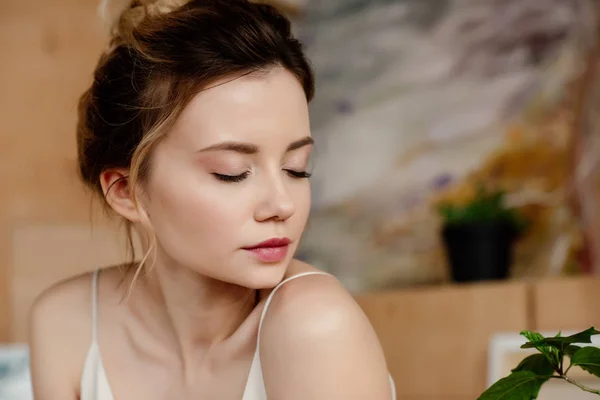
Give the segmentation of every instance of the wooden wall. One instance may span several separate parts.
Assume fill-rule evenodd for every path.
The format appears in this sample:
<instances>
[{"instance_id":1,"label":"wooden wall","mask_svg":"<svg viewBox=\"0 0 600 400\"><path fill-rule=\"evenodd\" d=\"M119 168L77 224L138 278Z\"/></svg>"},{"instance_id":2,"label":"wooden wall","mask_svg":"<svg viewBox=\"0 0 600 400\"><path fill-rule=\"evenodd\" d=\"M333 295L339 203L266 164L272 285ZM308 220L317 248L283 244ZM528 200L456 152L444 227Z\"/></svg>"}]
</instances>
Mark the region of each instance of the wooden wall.
<instances>
[{"instance_id":1,"label":"wooden wall","mask_svg":"<svg viewBox=\"0 0 600 400\"><path fill-rule=\"evenodd\" d=\"M486 388L488 346L490 338L497 333L517 333L524 329L553 332L586 329L592 326L600 327L600 278L563 278L529 282L510 282L436 287L359 295L357 299L371 321L381 340L391 372L398 383L398 394L401 399L435 400L442 399L471 400L477 398Z\"/></svg>"},{"instance_id":2,"label":"wooden wall","mask_svg":"<svg viewBox=\"0 0 600 400\"><path fill-rule=\"evenodd\" d=\"M20 299L31 297L38 288L66 275L85 270L85 265L57 265L52 258L59 253L68 254L77 244L67 246L53 234L42 234L71 227L77 231L90 226L90 203L77 179L74 125L77 97L91 81L91 74L98 55L105 42L103 27L96 15L97 0L0 0L0 112L0 274L0 315L20 319L24 308ZM7 324L12 318L0 318L0 342L14 338L13 328ZM15 269L15 262L22 263L24 254L31 256L25 269ZM37 281L31 286L23 281L25 275ZM103 229L104 222L100 217L97 222L98 229Z\"/></svg>"},{"instance_id":3,"label":"wooden wall","mask_svg":"<svg viewBox=\"0 0 600 400\"><path fill-rule=\"evenodd\" d=\"M535 328L539 330L575 330L594 326L600 329L600 278L584 278L582 279L552 279L542 281L532 286L532 295L531 302L533 306L532 312L535 322Z\"/></svg>"},{"instance_id":4,"label":"wooden wall","mask_svg":"<svg viewBox=\"0 0 600 400\"><path fill-rule=\"evenodd\" d=\"M487 373L486 354L489 338L495 333L507 331L518 332L531 324L527 307L527 286L523 283L490 284L407 290L387 293L378 293L360 296L358 300L377 332L388 360L390 372L398 383L398 398L403 399L437 400L442 399L475 399L484 391Z\"/></svg>"}]
</instances>

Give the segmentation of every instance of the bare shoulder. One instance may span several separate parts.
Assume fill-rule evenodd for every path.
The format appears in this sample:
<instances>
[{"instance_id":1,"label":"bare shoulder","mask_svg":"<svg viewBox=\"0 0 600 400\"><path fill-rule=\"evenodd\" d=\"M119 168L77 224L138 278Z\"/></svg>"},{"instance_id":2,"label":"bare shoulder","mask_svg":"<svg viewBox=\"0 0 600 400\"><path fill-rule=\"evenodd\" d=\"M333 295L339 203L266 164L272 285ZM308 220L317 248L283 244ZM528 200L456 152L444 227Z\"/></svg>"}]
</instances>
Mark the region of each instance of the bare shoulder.
<instances>
[{"instance_id":1,"label":"bare shoulder","mask_svg":"<svg viewBox=\"0 0 600 400\"><path fill-rule=\"evenodd\" d=\"M385 358L378 339L368 319L352 296L335 277L319 274L311 274L290 281L281 286L274 296L266 316L261 334L261 360L269 397L288 399L312 398L317 399L361 399L388 400L392 398ZM302 263L295 264L292 276L307 272L318 272L315 268Z\"/></svg>"},{"instance_id":2,"label":"bare shoulder","mask_svg":"<svg viewBox=\"0 0 600 400\"><path fill-rule=\"evenodd\" d=\"M36 299L30 311L29 320L29 331L32 350L37 351L39 346L46 344L54 346L58 346L62 343L66 344L70 342L73 344L79 342L84 337L90 338L90 321L91 293L91 274L82 274L56 283L42 292Z\"/></svg>"},{"instance_id":3,"label":"bare shoulder","mask_svg":"<svg viewBox=\"0 0 600 400\"><path fill-rule=\"evenodd\" d=\"M31 372L33 388L36 399L45 399L56 398L73 399L77 398L79 376L85 355L85 342L90 343L90 312L91 274L84 274L57 283L46 289L37 297L29 313L29 340Z\"/></svg>"},{"instance_id":4,"label":"bare shoulder","mask_svg":"<svg viewBox=\"0 0 600 400\"><path fill-rule=\"evenodd\" d=\"M31 328L66 329L80 333L88 333L87 337L90 338L91 328L92 286L92 272L87 272L58 282L44 290L35 300L30 312L30 322ZM115 280L116 267L103 269L101 275L103 280Z\"/></svg>"},{"instance_id":5,"label":"bare shoulder","mask_svg":"<svg viewBox=\"0 0 600 400\"><path fill-rule=\"evenodd\" d=\"M64 318L72 317L73 312L64 312L68 310L73 311L83 310L83 303L90 303L89 299L91 291L91 273L86 273L57 282L43 291L35 300L31 312L31 317L33 321L42 323L48 319L53 319L57 317Z\"/></svg>"},{"instance_id":6,"label":"bare shoulder","mask_svg":"<svg viewBox=\"0 0 600 400\"><path fill-rule=\"evenodd\" d=\"M31 367L32 379L36 399L62 398L67 399L76 398L82 369L86 355L92 340L92 273L85 273L56 283L42 292L35 300L29 314L29 344L31 356Z\"/></svg>"},{"instance_id":7,"label":"bare shoulder","mask_svg":"<svg viewBox=\"0 0 600 400\"><path fill-rule=\"evenodd\" d=\"M352 296L336 278L308 264L295 260L285 278L299 277L282 285L274 296L268 312L268 319L272 322L282 323L286 325L290 324L294 328L309 327L312 320L330 317L334 315L363 319L364 314ZM264 325L269 326L266 320Z\"/></svg>"}]
</instances>

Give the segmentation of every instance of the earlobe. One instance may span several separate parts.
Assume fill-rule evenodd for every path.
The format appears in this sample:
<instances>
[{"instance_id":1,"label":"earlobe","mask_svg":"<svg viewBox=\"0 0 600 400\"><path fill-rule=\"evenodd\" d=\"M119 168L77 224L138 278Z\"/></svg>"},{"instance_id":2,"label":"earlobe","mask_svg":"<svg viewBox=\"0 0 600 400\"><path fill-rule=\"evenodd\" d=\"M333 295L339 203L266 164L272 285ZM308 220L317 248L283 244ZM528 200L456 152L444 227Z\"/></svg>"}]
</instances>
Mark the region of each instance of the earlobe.
<instances>
[{"instance_id":1,"label":"earlobe","mask_svg":"<svg viewBox=\"0 0 600 400\"><path fill-rule=\"evenodd\" d=\"M101 185L104 193L104 197L113 210L123 217L132 222L140 222L140 214L138 208L134 200L134 194L128 179L128 170L120 168L106 170L101 173L100 178Z\"/></svg>"}]
</instances>

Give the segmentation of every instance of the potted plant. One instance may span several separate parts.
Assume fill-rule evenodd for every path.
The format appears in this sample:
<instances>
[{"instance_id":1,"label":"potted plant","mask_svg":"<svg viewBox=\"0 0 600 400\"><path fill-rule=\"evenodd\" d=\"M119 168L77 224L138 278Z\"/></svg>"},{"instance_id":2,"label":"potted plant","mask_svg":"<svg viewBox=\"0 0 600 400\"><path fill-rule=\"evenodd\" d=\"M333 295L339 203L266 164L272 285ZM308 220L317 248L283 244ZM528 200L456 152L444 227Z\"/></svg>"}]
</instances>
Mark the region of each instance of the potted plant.
<instances>
[{"instance_id":1,"label":"potted plant","mask_svg":"<svg viewBox=\"0 0 600 400\"><path fill-rule=\"evenodd\" d=\"M520 333L529 340L520 348L535 348L539 353L529 356L520 362L518 366L512 370L510 375L499 380L491 386L480 396L477 400L533 400L537 399L541 386L551 379L558 379L568 382L586 392L595 394L600 396L600 390L588 387L571 378L568 374L572 367L581 368L596 377L600 377L600 349L593 346L579 346L575 344L586 344L591 343L591 336L600 334L594 327L570 336L563 337L559 334L554 337L544 337L537 332L525 331ZM564 361L569 358L569 365Z\"/></svg>"},{"instance_id":2,"label":"potted plant","mask_svg":"<svg viewBox=\"0 0 600 400\"><path fill-rule=\"evenodd\" d=\"M468 201L457 204L450 201L441 202L438 209L443 219L442 235L450 266L452 281L461 282L502 279L507 278L512 261L513 247L515 241L523 231L526 225L523 216L515 209L507 207L504 201L505 193L500 190L490 190L480 184L473 195Z\"/></svg>"}]
</instances>

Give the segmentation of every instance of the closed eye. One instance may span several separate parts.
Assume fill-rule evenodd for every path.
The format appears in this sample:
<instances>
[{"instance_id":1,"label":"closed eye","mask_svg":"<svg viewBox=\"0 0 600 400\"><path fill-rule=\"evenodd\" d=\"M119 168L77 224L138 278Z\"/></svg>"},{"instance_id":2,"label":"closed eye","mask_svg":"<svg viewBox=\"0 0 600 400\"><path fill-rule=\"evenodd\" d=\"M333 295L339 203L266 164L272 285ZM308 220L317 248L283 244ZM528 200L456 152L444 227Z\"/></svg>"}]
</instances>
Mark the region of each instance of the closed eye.
<instances>
[{"instance_id":1,"label":"closed eye","mask_svg":"<svg viewBox=\"0 0 600 400\"><path fill-rule=\"evenodd\" d=\"M285 169L285 170L291 177L300 179L305 178L309 178L313 175L312 174L306 171L297 171L289 169Z\"/></svg>"},{"instance_id":2,"label":"closed eye","mask_svg":"<svg viewBox=\"0 0 600 400\"><path fill-rule=\"evenodd\" d=\"M251 172L247 171L239 175L229 175L214 173L212 174L219 180L225 182L234 182L232 183L240 182L247 178Z\"/></svg>"}]
</instances>

